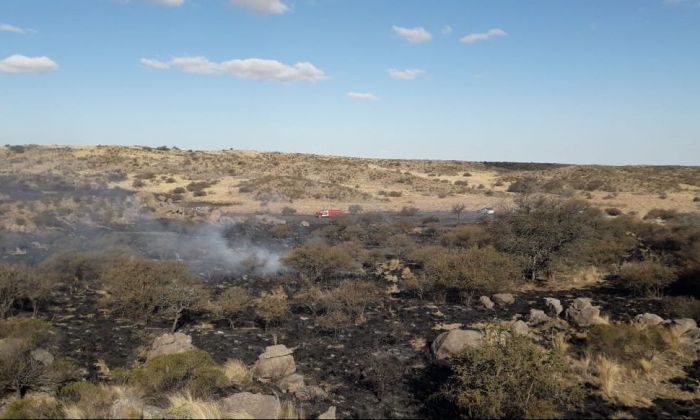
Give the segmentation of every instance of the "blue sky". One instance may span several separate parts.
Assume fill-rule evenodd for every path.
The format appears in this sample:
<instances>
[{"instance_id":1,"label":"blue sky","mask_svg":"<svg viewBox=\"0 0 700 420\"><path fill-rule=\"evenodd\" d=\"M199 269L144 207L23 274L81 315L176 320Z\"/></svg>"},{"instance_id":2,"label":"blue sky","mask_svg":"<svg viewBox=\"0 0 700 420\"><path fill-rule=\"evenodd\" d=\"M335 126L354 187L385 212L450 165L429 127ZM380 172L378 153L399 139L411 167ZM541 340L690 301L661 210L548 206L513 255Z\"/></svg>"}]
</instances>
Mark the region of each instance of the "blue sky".
<instances>
[{"instance_id":1,"label":"blue sky","mask_svg":"<svg viewBox=\"0 0 700 420\"><path fill-rule=\"evenodd\" d=\"M190 149L256 149L376 157L623 164L700 164L700 0L511 0L455 1L375 0L1 0L0 5L0 143L169 145Z\"/></svg>"}]
</instances>

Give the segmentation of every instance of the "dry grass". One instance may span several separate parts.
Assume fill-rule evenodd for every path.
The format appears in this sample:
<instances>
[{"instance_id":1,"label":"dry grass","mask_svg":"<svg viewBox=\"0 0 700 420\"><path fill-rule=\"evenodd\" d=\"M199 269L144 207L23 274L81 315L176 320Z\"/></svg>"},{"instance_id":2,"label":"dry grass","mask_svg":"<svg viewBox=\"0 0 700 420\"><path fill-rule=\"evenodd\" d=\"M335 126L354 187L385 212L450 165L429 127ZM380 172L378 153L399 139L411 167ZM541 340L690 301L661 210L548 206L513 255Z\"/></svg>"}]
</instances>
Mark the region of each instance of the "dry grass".
<instances>
[{"instance_id":1,"label":"dry grass","mask_svg":"<svg viewBox=\"0 0 700 420\"><path fill-rule=\"evenodd\" d=\"M616 399L616 386L620 379L622 371L622 367L615 362L603 356L597 356L594 363L596 375L598 379L600 389L602 393L608 400L615 401Z\"/></svg>"},{"instance_id":2,"label":"dry grass","mask_svg":"<svg viewBox=\"0 0 700 420\"><path fill-rule=\"evenodd\" d=\"M570 347L570 345L567 339L565 334L559 333L553 337L552 342L553 347L557 353L563 355L567 354Z\"/></svg>"},{"instance_id":3,"label":"dry grass","mask_svg":"<svg viewBox=\"0 0 700 420\"><path fill-rule=\"evenodd\" d=\"M188 391L183 393L178 393L168 396L170 405L168 412L170 418L183 419L217 419L232 418L223 414L219 405L215 402L201 400L193 398Z\"/></svg>"},{"instance_id":4,"label":"dry grass","mask_svg":"<svg viewBox=\"0 0 700 420\"><path fill-rule=\"evenodd\" d=\"M302 407L295 405L293 401L286 400L281 402L281 411L278 419L291 419L289 420L305 419L306 417L305 412Z\"/></svg>"},{"instance_id":5,"label":"dry grass","mask_svg":"<svg viewBox=\"0 0 700 420\"><path fill-rule=\"evenodd\" d=\"M231 384L238 385L242 385L250 382L252 378L251 370L247 367L245 363L238 359L230 359L223 365L222 370L225 375L229 380Z\"/></svg>"}]
</instances>

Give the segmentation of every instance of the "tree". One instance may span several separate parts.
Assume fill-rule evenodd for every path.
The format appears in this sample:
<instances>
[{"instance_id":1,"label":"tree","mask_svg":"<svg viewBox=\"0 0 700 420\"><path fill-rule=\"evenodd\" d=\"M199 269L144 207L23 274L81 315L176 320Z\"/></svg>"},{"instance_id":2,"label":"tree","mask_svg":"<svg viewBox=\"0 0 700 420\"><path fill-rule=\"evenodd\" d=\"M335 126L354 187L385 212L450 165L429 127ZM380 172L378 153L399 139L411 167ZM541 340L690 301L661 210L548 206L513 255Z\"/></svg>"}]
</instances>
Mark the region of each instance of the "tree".
<instances>
[{"instance_id":1,"label":"tree","mask_svg":"<svg viewBox=\"0 0 700 420\"><path fill-rule=\"evenodd\" d=\"M288 299L287 295L282 288L278 288L271 292L263 292L255 302L255 309L256 313L265 323L265 329L267 329L269 323L287 314L289 310Z\"/></svg>"},{"instance_id":2,"label":"tree","mask_svg":"<svg viewBox=\"0 0 700 420\"><path fill-rule=\"evenodd\" d=\"M5 319L11 310L15 303L21 296L21 286L22 281L27 275L27 268L19 265L0 265L0 318Z\"/></svg>"},{"instance_id":3,"label":"tree","mask_svg":"<svg viewBox=\"0 0 700 420\"><path fill-rule=\"evenodd\" d=\"M457 216L458 220L461 219L461 215L464 211L466 208L465 204L461 203L457 203L452 206L451 211Z\"/></svg>"},{"instance_id":4,"label":"tree","mask_svg":"<svg viewBox=\"0 0 700 420\"><path fill-rule=\"evenodd\" d=\"M283 260L285 264L308 276L313 280L318 280L338 273L344 271L351 271L359 268L359 264L352 256L352 250L349 246L341 244L341 245L332 246L325 243L315 242L305 244L292 250Z\"/></svg>"},{"instance_id":5,"label":"tree","mask_svg":"<svg viewBox=\"0 0 700 420\"><path fill-rule=\"evenodd\" d=\"M184 312L195 310L204 306L208 296L208 292L202 283L202 280L188 273L180 276L174 276L167 288L163 292L163 305L165 310L173 319L171 332L175 332L177 328L178 322L181 318Z\"/></svg>"},{"instance_id":6,"label":"tree","mask_svg":"<svg viewBox=\"0 0 700 420\"><path fill-rule=\"evenodd\" d=\"M251 304L251 296L246 288L235 286L228 288L218 296L211 306L212 312L218 317L226 319L229 323L231 329L234 329L234 319Z\"/></svg>"}]
</instances>

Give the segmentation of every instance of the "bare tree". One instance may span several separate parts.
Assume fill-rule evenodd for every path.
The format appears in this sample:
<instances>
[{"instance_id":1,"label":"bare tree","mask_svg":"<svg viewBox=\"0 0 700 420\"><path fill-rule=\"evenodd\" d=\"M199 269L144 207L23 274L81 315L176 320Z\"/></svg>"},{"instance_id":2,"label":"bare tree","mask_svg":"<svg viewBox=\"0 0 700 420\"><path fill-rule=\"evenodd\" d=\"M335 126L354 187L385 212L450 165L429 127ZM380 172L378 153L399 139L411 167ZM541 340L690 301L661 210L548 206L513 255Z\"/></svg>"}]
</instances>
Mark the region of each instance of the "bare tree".
<instances>
[{"instance_id":1,"label":"bare tree","mask_svg":"<svg viewBox=\"0 0 700 420\"><path fill-rule=\"evenodd\" d=\"M216 316L228 320L231 329L234 329L234 319L249 306L251 305L251 297L247 289L236 286L228 288L217 297L215 301L211 305L211 310Z\"/></svg>"},{"instance_id":2,"label":"bare tree","mask_svg":"<svg viewBox=\"0 0 700 420\"><path fill-rule=\"evenodd\" d=\"M466 208L465 204L461 203L457 203L452 206L452 207L451 211L457 216L458 220L461 219L461 215L464 211Z\"/></svg>"}]
</instances>

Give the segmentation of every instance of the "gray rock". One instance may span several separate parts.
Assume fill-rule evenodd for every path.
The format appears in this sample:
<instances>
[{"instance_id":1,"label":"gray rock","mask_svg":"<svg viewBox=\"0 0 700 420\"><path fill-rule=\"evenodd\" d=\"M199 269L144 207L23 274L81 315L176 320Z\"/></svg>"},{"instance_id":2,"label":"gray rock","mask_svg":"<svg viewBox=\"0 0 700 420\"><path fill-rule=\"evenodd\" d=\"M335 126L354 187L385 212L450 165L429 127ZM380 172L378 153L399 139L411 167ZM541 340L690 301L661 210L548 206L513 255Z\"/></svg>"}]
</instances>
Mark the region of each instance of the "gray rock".
<instances>
[{"instance_id":1,"label":"gray rock","mask_svg":"<svg viewBox=\"0 0 700 420\"><path fill-rule=\"evenodd\" d=\"M255 376L262 379L270 379L274 380L286 377L295 373L296 367L294 359L292 355L293 351L284 345L276 345L266 347L266 351L260 355L258 360L253 368Z\"/></svg>"},{"instance_id":2,"label":"gray rock","mask_svg":"<svg viewBox=\"0 0 700 420\"><path fill-rule=\"evenodd\" d=\"M310 401L320 399L324 399L328 396L326 392L321 388L317 386L303 386L293 394L301 401Z\"/></svg>"},{"instance_id":3,"label":"gray rock","mask_svg":"<svg viewBox=\"0 0 700 420\"><path fill-rule=\"evenodd\" d=\"M317 418L320 420L335 420L336 418L336 408L335 406L331 406L324 412L320 414Z\"/></svg>"},{"instance_id":4,"label":"gray rock","mask_svg":"<svg viewBox=\"0 0 700 420\"><path fill-rule=\"evenodd\" d=\"M559 299L549 297L544 299L547 310L547 314L551 316L558 317L563 311L563 307Z\"/></svg>"},{"instance_id":5,"label":"gray rock","mask_svg":"<svg viewBox=\"0 0 700 420\"><path fill-rule=\"evenodd\" d=\"M507 306L512 304L516 301L513 295L509 293L500 293L492 295L492 299L497 305L502 306Z\"/></svg>"},{"instance_id":6,"label":"gray rock","mask_svg":"<svg viewBox=\"0 0 700 420\"><path fill-rule=\"evenodd\" d=\"M566 317L572 321L576 325L580 327L585 327L593 325L604 324L608 323L600 316L600 311L599 307L591 305L591 298L578 298L566 309Z\"/></svg>"},{"instance_id":7,"label":"gray rock","mask_svg":"<svg viewBox=\"0 0 700 420\"><path fill-rule=\"evenodd\" d=\"M481 296L479 300L482 305L487 309L493 309L495 305L491 299L487 296Z\"/></svg>"},{"instance_id":8,"label":"gray rock","mask_svg":"<svg viewBox=\"0 0 700 420\"><path fill-rule=\"evenodd\" d=\"M455 329L441 334L432 342L431 349L436 358L440 360L454 356L469 347L474 348L478 347L482 344L483 336L481 332L473 330L467 330Z\"/></svg>"},{"instance_id":9,"label":"gray rock","mask_svg":"<svg viewBox=\"0 0 700 420\"><path fill-rule=\"evenodd\" d=\"M305 385L304 383L304 379L303 375L299 374L292 374L281 379L277 384L280 390L284 392L294 393Z\"/></svg>"},{"instance_id":10,"label":"gray rock","mask_svg":"<svg viewBox=\"0 0 700 420\"><path fill-rule=\"evenodd\" d=\"M546 323L550 321L550 317L546 315L544 311L532 308L530 311L528 318L530 325L534 326Z\"/></svg>"},{"instance_id":11,"label":"gray rock","mask_svg":"<svg viewBox=\"0 0 700 420\"><path fill-rule=\"evenodd\" d=\"M152 344L147 354L147 361L157 356L164 355L181 353L195 349L195 348L192 344L192 336L177 332L173 334L166 333L156 338Z\"/></svg>"},{"instance_id":12,"label":"gray rock","mask_svg":"<svg viewBox=\"0 0 700 420\"><path fill-rule=\"evenodd\" d=\"M510 328L513 335L518 336L527 336L529 333L529 328L527 324L521 320L518 320L512 323Z\"/></svg>"},{"instance_id":13,"label":"gray rock","mask_svg":"<svg viewBox=\"0 0 700 420\"><path fill-rule=\"evenodd\" d=\"M30 354L34 360L39 362L45 366L49 366L53 363L55 359L53 355L49 351L45 349L40 348L31 351Z\"/></svg>"},{"instance_id":14,"label":"gray rock","mask_svg":"<svg viewBox=\"0 0 700 420\"><path fill-rule=\"evenodd\" d=\"M645 314L640 314L634 317L632 324L633 324L641 328L645 328L662 324L665 320L661 317L655 314L649 313L643 313Z\"/></svg>"},{"instance_id":15,"label":"gray rock","mask_svg":"<svg viewBox=\"0 0 700 420\"><path fill-rule=\"evenodd\" d=\"M281 413L281 405L279 400L276 396L259 394L255 394L247 392L241 392L230 396L220 401L226 413L246 414L256 419L277 419Z\"/></svg>"},{"instance_id":16,"label":"gray rock","mask_svg":"<svg viewBox=\"0 0 700 420\"><path fill-rule=\"evenodd\" d=\"M674 319L671 323L669 327L673 333L680 337L688 338L696 340L700 337L700 329L698 329L696 321L694 319L686 318L680 319Z\"/></svg>"}]
</instances>

